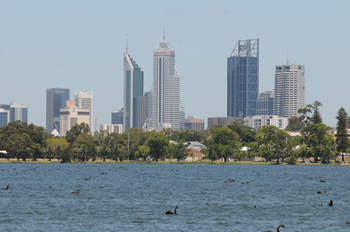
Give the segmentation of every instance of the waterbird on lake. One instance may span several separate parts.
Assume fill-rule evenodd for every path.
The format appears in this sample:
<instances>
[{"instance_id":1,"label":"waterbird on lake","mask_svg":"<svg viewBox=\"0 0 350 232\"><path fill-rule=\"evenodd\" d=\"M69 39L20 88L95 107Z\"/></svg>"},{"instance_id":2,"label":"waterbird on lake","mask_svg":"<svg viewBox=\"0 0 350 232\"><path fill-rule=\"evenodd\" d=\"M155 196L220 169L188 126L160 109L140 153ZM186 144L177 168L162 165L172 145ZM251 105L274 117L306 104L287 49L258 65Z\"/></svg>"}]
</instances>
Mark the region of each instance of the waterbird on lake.
<instances>
[{"instance_id":1,"label":"waterbird on lake","mask_svg":"<svg viewBox=\"0 0 350 232\"><path fill-rule=\"evenodd\" d=\"M249 181L245 181L247 182L242 182L242 184L249 184Z\"/></svg>"},{"instance_id":2,"label":"waterbird on lake","mask_svg":"<svg viewBox=\"0 0 350 232\"><path fill-rule=\"evenodd\" d=\"M333 206L333 201L331 199L330 202L329 201L328 206Z\"/></svg>"},{"instance_id":3,"label":"waterbird on lake","mask_svg":"<svg viewBox=\"0 0 350 232\"><path fill-rule=\"evenodd\" d=\"M178 206L176 206L174 212L170 211L165 211L164 214L176 214L174 215L178 214L176 212L176 208L177 210Z\"/></svg>"},{"instance_id":4,"label":"waterbird on lake","mask_svg":"<svg viewBox=\"0 0 350 232\"><path fill-rule=\"evenodd\" d=\"M8 190L9 189L9 185L8 185L4 188L2 189L4 190Z\"/></svg>"},{"instance_id":5,"label":"waterbird on lake","mask_svg":"<svg viewBox=\"0 0 350 232\"><path fill-rule=\"evenodd\" d=\"M79 188L76 192L72 192L72 194L80 194L80 190Z\"/></svg>"},{"instance_id":6,"label":"waterbird on lake","mask_svg":"<svg viewBox=\"0 0 350 232\"><path fill-rule=\"evenodd\" d=\"M325 180L322 180L320 176L319 180L320 178L319 182L325 182Z\"/></svg>"},{"instance_id":7,"label":"waterbird on lake","mask_svg":"<svg viewBox=\"0 0 350 232\"><path fill-rule=\"evenodd\" d=\"M228 181L227 179L224 183L236 182L235 181L235 179L228 178L230 179Z\"/></svg>"},{"instance_id":8,"label":"waterbird on lake","mask_svg":"<svg viewBox=\"0 0 350 232\"><path fill-rule=\"evenodd\" d=\"M277 232L280 232L280 228L286 229L284 228L286 227L282 224L277 227ZM265 231L268 232L275 232L273 231L269 230L271 231Z\"/></svg>"},{"instance_id":9,"label":"waterbird on lake","mask_svg":"<svg viewBox=\"0 0 350 232\"><path fill-rule=\"evenodd\" d=\"M326 191L323 192L321 191L316 192L319 194L326 194Z\"/></svg>"}]
</instances>

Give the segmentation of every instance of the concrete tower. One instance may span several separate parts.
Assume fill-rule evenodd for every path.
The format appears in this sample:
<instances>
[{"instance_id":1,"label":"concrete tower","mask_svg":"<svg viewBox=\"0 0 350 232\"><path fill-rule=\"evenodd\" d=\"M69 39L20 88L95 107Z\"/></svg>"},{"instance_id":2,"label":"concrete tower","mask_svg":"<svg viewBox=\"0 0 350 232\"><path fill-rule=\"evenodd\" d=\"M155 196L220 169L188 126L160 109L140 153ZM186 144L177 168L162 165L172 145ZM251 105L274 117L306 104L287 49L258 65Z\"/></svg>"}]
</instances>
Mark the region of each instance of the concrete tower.
<instances>
[{"instance_id":1,"label":"concrete tower","mask_svg":"<svg viewBox=\"0 0 350 232\"><path fill-rule=\"evenodd\" d=\"M165 35L162 40L154 47L153 56L153 87L151 104L149 104L150 110L150 121L148 125L148 130L153 128L158 131L162 130L164 128L180 129L180 76L175 65L175 52L174 50L165 39Z\"/></svg>"},{"instance_id":2,"label":"concrete tower","mask_svg":"<svg viewBox=\"0 0 350 232\"><path fill-rule=\"evenodd\" d=\"M304 65L298 65L288 64L289 62L285 65L280 65L276 66L275 79L275 89L274 110L274 114L283 117L301 116L298 110L305 107L305 69Z\"/></svg>"}]
</instances>

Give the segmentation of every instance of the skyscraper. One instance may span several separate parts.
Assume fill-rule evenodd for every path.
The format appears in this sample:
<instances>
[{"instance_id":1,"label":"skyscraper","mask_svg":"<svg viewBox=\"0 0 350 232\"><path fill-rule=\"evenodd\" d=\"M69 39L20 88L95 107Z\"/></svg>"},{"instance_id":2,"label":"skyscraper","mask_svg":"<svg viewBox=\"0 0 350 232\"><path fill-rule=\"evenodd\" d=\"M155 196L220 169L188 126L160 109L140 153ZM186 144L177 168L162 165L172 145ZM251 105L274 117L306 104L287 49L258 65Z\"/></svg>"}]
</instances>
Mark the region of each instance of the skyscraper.
<instances>
[{"instance_id":1,"label":"skyscraper","mask_svg":"<svg viewBox=\"0 0 350 232\"><path fill-rule=\"evenodd\" d=\"M83 123L88 124L90 119L90 110L87 109L85 110L80 109L76 107L74 101L68 101L66 102L66 106L64 109L60 109L60 135L62 136L66 136L66 132L71 129L74 125Z\"/></svg>"},{"instance_id":2,"label":"skyscraper","mask_svg":"<svg viewBox=\"0 0 350 232\"><path fill-rule=\"evenodd\" d=\"M275 85L274 114L283 117L301 116L298 110L305 107L305 69L304 65L295 65L289 64L288 60L286 65L277 65L275 75Z\"/></svg>"},{"instance_id":3,"label":"skyscraper","mask_svg":"<svg viewBox=\"0 0 350 232\"><path fill-rule=\"evenodd\" d=\"M249 40L239 40L236 44L228 60L227 73L227 117L236 117L243 118L247 116L252 116L256 114L256 102L259 90L259 39L253 39Z\"/></svg>"},{"instance_id":4,"label":"skyscraper","mask_svg":"<svg viewBox=\"0 0 350 232\"><path fill-rule=\"evenodd\" d=\"M257 99L256 108L256 115L273 115L274 113L274 91L265 91L267 92L260 93Z\"/></svg>"},{"instance_id":5,"label":"skyscraper","mask_svg":"<svg viewBox=\"0 0 350 232\"><path fill-rule=\"evenodd\" d=\"M121 124L123 125L124 110L125 109L121 108L118 113L117 111L111 113L111 124Z\"/></svg>"},{"instance_id":6,"label":"skyscraper","mask_svg":"<svg viewBox=\"0 0 350 232\"><path fill-rule=\"evenodd\" d=\"M165 39L165 35L162 40L155 47L153 53L153 91L151 96L152 98L151 105L149 103L150 111L149 117L151 117L148 127L149 129L153 128L158 131L165 127L175 129L180 129L180 76L175 65L175 52L174 50Z\"/></svg>"},{"instance_id":7,"label":"skyscraper","mask_svg":"<svg viewBox=\"0 0 350 232\"><path fill-rule=\"evenodd\" d=\"M124 132L131 128L135 128L139 127L139 97L143 96L143 86L144 82L143 72L138 65L128 53L127 48L124 54L124 118L123 122Z\"/></svg>"},{"instance_id":8,"label":"skyscraper","mask_svg":"<svg viewBox=\"0 0 350 232\"><path fill-rule=\"evenodd\" d=\"M0 127L6 126L9 123L10 119L10 111L8 110L6 110L2 108L0 108Z\"/></svg>"},{"instance_id":9,"label":"skyscraper","mask_svg":"<svg viewBox=\"0 0 350 232\"><path fill-rule=\"evenodd\" d=\"M145 92L144 95L139 97L139 127L140 129L144 129L144 125L148 117L148 104L150 100L150 98L151 92Z\"/></svg>"},{"instance_id":10,"label":"skyscraper","mask_svg":"<svg viewBox=\"0 0 350 232\"><path fill-rule=\"evenodd\" d=\"M74 100L76 107L81 110L88 110L90 111L89 120L89 124L90 130L93 134L93 122L92 124L93 116L93 96L92 92L88 92L80 91L77 94L77 91L74 95ZM97 129L96 127L95 129Z\"/></svg>"},{"instance_id":11,"label":"skyscraper","mask_svg":"<svg viewBox=\"0 0 350 232\"><path fill-rule=\"evenodd\" d=\"M64 109L66 106L66 101L68 101L70 97L70 91L69 89L57 88L50 88L52 89L47 89L46 96L46 129L50 134L55 128L58 132L60 129L60 109Z\"/></svg>"},{"instance_id":12,"label":"skyscraper","mask_svg":"<svg viewBox=\"0 0 350 232\"><path fill-rule=\"evenodd\" d=\"M17 103L11 103L10 106L10 122L16 121L19 120L23 122L28 122L28 106L26 105L21 104Z\"/></svg>"}]
</instances>

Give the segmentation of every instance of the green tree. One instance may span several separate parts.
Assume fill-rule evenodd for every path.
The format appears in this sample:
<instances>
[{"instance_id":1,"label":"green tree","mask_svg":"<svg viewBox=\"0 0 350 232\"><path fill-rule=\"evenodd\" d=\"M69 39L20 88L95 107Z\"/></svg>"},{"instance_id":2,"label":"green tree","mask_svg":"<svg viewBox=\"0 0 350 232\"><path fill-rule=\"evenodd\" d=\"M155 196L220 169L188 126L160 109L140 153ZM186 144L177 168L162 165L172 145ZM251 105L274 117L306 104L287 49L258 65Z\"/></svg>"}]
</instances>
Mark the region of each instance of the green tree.
<instances>
[{"instance_id":1,"label":"green tree","mask_svg":"<svg viewBox=\"0 0 350 232\"><path fill-rule=\"evenodd\" d=\"M70 146L72 146L74 142L79 136L81 134L86 134L90 133L90 129L88 124L82 123L80 124L75 124L70 130L66 132L66 139Z\"/></svg>"},{"instance_id":2,"label":"green tree","mask_svg":"<svg viewBox=\"0 0 350 232\"><path fill-rule=\"evenodd\" d=\"M302 138L302 143L306 145L306 151L309 157L313 157L315 162L317 162L319 157L321 157L323 163L329 162L330 159L334 158L335 155L334 142L333 136L327 133L328 127L324 124L312 124L305 127L301 130Z\"/></svg>"},{"instance_id":3,"label":"green tree","mask_svg":"<svg viewBox=\"0 0 350 232\"><path fill-rule=\"evenodd\" d=\"M169 143L167 149L168 156L172 158L177 159L178 163L186 154L186 146L182 143L172 144L174 143Z\"/></svg>"},{"instance_id":4,"label":"green tree","mask_svg":"<svg viewBox=\"0 0 350 232\"><path fill-rule=\"evenodd\" d=\"M244 121L242 120L237 120L227 127L238 134L240 139L240 142L243 143L243 146L248 146L248 144L255 141L256 133L256 131L252 128L248 126L244 125Z\"/></svg>"},{"instance_id":5,"label":"green tree","mask_svg":"<svg viewBox=\"0 0 350 232\"><path fill-rule=\"evenodd\" d=\"M239 152L239 148L241 147L241 143L239 141L239 137L237 133L226 127L217 127L213 133L208 140L208 145L209 155L212 159L219 158L224 158L225 163L226 162L235 154L233 153Z\"/></svg>"},{"instance_id":6,"label":"green tree","mask_svg":"<svg viewBox=\"0 0 350 232\"><path fill-rule=\"evenodd\" d=\"M320 102L316 100L314 103L307 105L307 108L311 109L313 113L312 118L311 116L311 121L315 124L321 124L322 122L322 118L320 113L320 109L319 108L323 106Z\"/></svg>"},{"instance_id":7,"label":"green tree","mask_svg":"<svg viewBox=\"0 0 350 232\"><path fill-rule=\"evenodd\" d=\"M337 117L336 115L337 123L336 132L337 130L336 137L336 147L338 152L342 154L342 161L345 162L344 155L344 153L348 150L350 146L348 136L347 130L348 126L348 120L349 118L347 113L343 107L341 107L338 112Z\"/></svg>"},{"instance_id":8,"label":"green tree","mask_svg":"<svg viewBox=\"0 0 350 232\"><path fill-rule=\"evenodd\" d=\"M294 116L288 119L288 125L286 129L286 130L297 131L301 130L304 126L305 124L303 120L303 117L298 117Z\"/></svg>"},{"instance_id":9,"label":"green tree","mask_svg":"<svg viewBox=\"0 0 350 232\"><path fill-rule=\"evenodd\" d=\"M147 159L147 158L150 154L150 148L146 145L141 145L143 146L139 146L139 150L137 151L135 155L136 155L136 158L142 158L145 162Z\"/></svg>"},{"instance_id":10,"label":"green tree","mask_svg":"<svg viewBox=\"0 0 350 232\"><path fill-rule=\"evenodd\" d=\"M167 147L169 143L169 141L166 136L163 135L159 133L153 132L152 132L148 139L146 144L150 149L150 153L151 157L157 161L165 156Z\"/></svg>"},{"instance_id":11,"label":"green tree","mask_svg":"<svg viewBox=\"0 0 350 232\"><path fill-rule=\"evenodd\" d=\"M259 129L257 135L257 140L260 146L259 151L259 152L264 158L269 160L274 159L276 159L278 165L281 158L283 159L286 158L285 155L285 150L287 147L290 136L283 130L271 125L272 126L264 126Z\"/></svg>"},{"instance_id":12,"label":"green tree","mask_svg":"<svg viewBox=\"0 0 350 232\"><path fill-rule=\"evenodd\" d=\"M47 154L50 161L53 158L61 159L61 154L62 150L65 150L69 145L65 138L59 137L54 137L56 138L51 138L46 140L46 144L47 150L46 154Z\"/></svg>"}]
</instances>

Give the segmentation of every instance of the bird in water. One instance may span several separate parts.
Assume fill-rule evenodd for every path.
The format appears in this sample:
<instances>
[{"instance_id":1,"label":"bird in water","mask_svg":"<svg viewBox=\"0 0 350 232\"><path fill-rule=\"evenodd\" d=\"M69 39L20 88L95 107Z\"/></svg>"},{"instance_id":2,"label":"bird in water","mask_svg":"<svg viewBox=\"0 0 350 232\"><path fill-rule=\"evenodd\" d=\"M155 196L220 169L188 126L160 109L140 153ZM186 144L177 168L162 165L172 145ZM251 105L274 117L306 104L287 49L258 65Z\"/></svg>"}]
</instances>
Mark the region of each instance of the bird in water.
<instances>
[{"instance_id":1,"label":"bird in water","mask_svg":"<svg viewBox=\"0 0 350 232\"><path fill-rule=\"evenodd\" d=\"M8 190L9 189L9 185L8 185L4 188L2 189L4 190Z\"/></svg>"},{"instance_id":2,"label":"bird in water","mask_svg":"<svg viewBox=\"0 0 350 232\"><path fill-rule=\"evenodd\" d=\"M280 232L280 228L286 229L284 228L286 227L282 224L277 227L277 232ZM268 232L275 232L273 231L265 231Z\"/></svg>"},{"instance_id":3,"label":"bird in water","mask_svg":"<svg viewBox=\"0 0 350 232\"><path fill-rule=\"evenodd\" d=\"M323 192L321 191L316 192L319 194L326 194L326 191Z\"/></svg>"},{"instance_id":4,"label":"bird in water","mask_svg":"<svg viewBox=\"0 0 350 232\"><path fill-rule=\"evenodd\" d=\"M177 210L178 206L176 206L174 212L170 211L165 211L164 214L176 214L174 215L178 214L176 212L176 208Z\"/></svg>"},{"instance_id":5,"label":"bird in water","mask_svg":"<svg viewBox=\"0 0 350 232\"><path fill-rule=\"evenodd\" d=\"M333 206L333 201L331 199L330 202L329 201L328 206Z\"/></svg>"},{"instance_id":6,"label":"bird in water","mask_svg":"<svg viewBox=\"0 0 350 232\"><path fill-rule=\"evenodd\" d=\"M79 188L76 192L72 192L72 194L80 194L80 190Z\"/></svg>"},{"instance_id":7,"label":"bird in water","mask_svg":"<svg viewBox=\"0 0 350 232\"><path fill-rule=\"evenodd\" d=\"M235 181L235 179L228 178L230 179L228 181L227 179L224 183L236 182Z\"/></svg>"}]
</instances>

